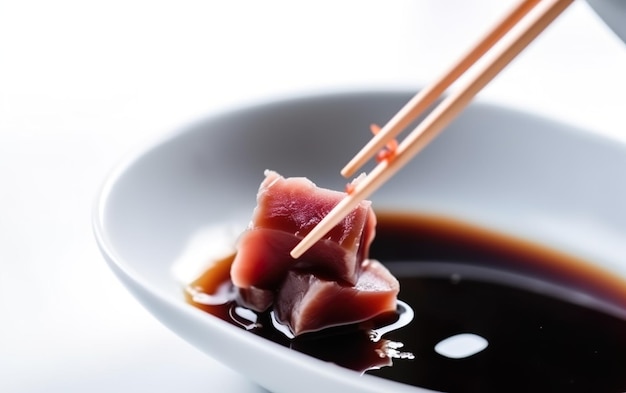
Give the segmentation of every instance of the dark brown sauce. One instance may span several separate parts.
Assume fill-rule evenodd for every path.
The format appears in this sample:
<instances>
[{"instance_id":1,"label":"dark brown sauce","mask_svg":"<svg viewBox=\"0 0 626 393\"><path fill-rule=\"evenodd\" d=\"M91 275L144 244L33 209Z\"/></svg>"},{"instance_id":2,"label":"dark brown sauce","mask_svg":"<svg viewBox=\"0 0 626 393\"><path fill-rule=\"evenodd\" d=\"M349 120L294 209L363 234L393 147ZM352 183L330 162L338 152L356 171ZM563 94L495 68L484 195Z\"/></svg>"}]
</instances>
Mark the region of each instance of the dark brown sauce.
<instances>
[{"instance_id":1,"label":"dark brown sauce","mask_svg":"<svg viewBox=\"0 0 626 393\"><path fill-rule=\"evenodd\" d=\"M379 214L376 238L370 256L384 262L399 280L401 287L399 298L411 306L416 316L409 325L385 334L384 339L374 344L363 329L342 329L291 341L273 327L269 314L259 315L255 324L233 312L235 305L199 306L212 314L278 343L341 365L395 381L446 392L626 392L626 282L587 263L532 244L443 218L394 214ZM445 356L435 350L436 345L449 337L470 332L487 340L487 347L469 356L457 359ZM413 354L414 359L394 359L393 366L376 369L376 358L385 345L401 341L404 350ZM214 290L228 280L228 261L224 261L224 274L205 275L194 284L201 290Z\"/></svg>"}]
</instances>

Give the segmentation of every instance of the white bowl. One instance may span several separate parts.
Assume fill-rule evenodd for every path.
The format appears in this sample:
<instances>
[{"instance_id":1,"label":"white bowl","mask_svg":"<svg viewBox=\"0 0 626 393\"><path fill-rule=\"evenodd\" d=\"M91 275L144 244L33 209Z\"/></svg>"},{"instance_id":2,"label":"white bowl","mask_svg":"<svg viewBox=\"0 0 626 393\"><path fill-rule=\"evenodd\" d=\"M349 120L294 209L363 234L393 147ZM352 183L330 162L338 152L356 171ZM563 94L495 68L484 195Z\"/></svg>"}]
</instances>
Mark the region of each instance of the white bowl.
<instances>
[{"instance_id":1,"label":"white bowl","mask_svg":"<svg viewBox=\"0 0 626 393\"><path fill-rule=\"evenodd\" d=\"M233 222L245 225L250 218L258 185L267 167L287 176L307 176L323 187L342 189L346 182L337 171L369 139L369 123L383 123L406 102L413 92L365 92L361 91L300 97L252 106L216 115L172 134L121 164L106 181L94 212L94 225L97 241L108 263L128 289L165 325L204 352L274 392L318 392L322 391L361 392L415 392L424 390L343 369L274 344L224 322L185 303L180 285L171 274L172 265L184 249L190 237L207 226ZM476 104L468 108L446 131L401 172L372 197L374 207L447 215L529 239L594 261L626 279L626 265L621 257L626 254L626 186L623 173L626 166L625 146L546 119L490 105Z\"/></svg>"}]
</instances>

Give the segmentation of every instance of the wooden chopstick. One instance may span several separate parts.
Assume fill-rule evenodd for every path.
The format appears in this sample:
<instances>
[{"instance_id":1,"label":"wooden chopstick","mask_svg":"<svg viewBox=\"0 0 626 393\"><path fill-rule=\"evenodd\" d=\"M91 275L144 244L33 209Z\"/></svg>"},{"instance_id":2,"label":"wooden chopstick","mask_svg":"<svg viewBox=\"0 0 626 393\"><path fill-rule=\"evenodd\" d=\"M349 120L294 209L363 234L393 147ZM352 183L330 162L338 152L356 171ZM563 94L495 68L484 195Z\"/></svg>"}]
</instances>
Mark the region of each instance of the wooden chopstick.
<instances>
[{"instance_id":1,"label":"wooden chopstick","mask_svg":"<svg viewBox=\"0 0 626 393\"><path fill-rule=\"evenodd\" d=\"M529 20L513 37L510 43L497 51L494 57L484 64L473 77L455 92L451 94L446 98L401 142L391 159L381 161L368 175L355 184L353 190L336 205L296 246L290 253L293 258L298 258L335 226L364 199L368 197L405 165L431 141L463 110L475 95L507 65L555 19L563 11L571 4L574 0L542 0L535 6L542 8L535 13L528 16Z\"/></svg>"},{"instance_id":2,"label":"wooden chopstick","mask_svg":"<svg viewBox=\"0 0 626 393\"><path fill-rule=\"evenodd\" d=\"M440 77L420 91L397 112L381 129L346 165L340 172L346 178L353 176L364 164L402 131L440 97L449 86L453 83L490 49L526 15L538 4L540 0L523 0L511 9L508 14L504 17L476 44L444 73Z\"/></svg>"}]
</instances>

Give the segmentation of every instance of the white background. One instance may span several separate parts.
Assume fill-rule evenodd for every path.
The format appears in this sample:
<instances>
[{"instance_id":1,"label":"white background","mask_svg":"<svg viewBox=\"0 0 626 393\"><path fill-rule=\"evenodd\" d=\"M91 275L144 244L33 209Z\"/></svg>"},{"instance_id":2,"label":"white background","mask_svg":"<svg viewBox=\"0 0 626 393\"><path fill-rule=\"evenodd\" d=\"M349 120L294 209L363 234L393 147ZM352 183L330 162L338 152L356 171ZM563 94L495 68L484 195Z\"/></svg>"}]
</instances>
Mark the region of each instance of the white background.
<instances>
[{"instance_id":1,"label":"white background","mask_svg":"<svg viewBox=\"0 0 626 393\"><path fill-rule=\"evenodd\" d=\"M156 322L116 281L98 253L90 228L91 210L98 188L109 169L124 155L150 139L220 109L273 97L312 91L376 87L417 87L431 81L514 2L489 0L358 0L301 2L282 0L248 1L87 1L0 0L0 392L90 392L258 391L253 384L195 350ZM605 27L585 2L578 1L479 95L478 99L532 111L615 139L615 143L626 142L626 46Z\"/></svg>"}]
</instances>

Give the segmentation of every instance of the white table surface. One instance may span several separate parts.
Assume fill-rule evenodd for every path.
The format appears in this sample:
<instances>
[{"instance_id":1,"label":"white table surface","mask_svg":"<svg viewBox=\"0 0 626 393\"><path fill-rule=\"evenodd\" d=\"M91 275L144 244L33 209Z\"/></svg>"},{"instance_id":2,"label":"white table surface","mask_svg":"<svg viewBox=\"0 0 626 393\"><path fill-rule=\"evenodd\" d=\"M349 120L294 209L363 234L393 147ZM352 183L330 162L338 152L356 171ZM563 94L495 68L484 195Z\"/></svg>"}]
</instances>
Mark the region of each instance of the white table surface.
<instances>
[{"instance_id":1,"label":"white table surface","mask_svg":"<svg viewBox=\"0 0 626 393\"><path fill-rule=\"evenodd\" d=\"M87 2L75 0L0 1L0 392L117 392L152 391L258 392L262 390L241 376L205 356L159 324L120 285L101 259L91 232L90 216L94 198L106 173L121 157L151 138L225 107L287 94L343 88L384 87L417 87L432 79L467 47L513 2L489 0L361 0L298 2L284 0L248 1L127 1ZM584 2L578 1L477 98L529 110L615 139L615 143L626 142L626 46L610 32Z\"/></svg>"}]
</instances>

